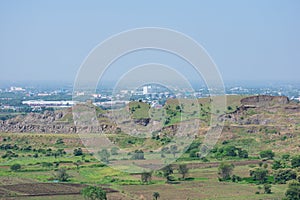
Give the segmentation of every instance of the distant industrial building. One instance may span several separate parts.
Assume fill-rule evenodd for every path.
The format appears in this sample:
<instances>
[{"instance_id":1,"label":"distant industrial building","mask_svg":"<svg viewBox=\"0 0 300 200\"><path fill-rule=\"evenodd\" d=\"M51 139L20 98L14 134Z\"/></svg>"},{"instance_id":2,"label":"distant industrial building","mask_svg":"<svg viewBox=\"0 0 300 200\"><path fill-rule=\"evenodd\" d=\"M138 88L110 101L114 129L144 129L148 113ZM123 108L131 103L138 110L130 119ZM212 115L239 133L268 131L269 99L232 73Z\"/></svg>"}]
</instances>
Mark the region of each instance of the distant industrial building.
<instances>
[{"instance_id":1,"label":"distant industrial building","mask_svg":"<svg viewBox=\"0 0 300 200\"><path fill-rule=\"evenodd\" d=\"M22 92L26 90L21 87L12 87L14 86L10 87L10 90L8 91L13 92Z\"/></svg>"},{"instance_id":2,"label":"distant industrial building","mask_svg":"<svg viewBox=\"0 0 300 200\"><path fill-rule=\"evenodd\" d=\"M27 105L31 107L38 107L51 108L49 107L56 108L72 107L75 103L74 101L52 101L36 100L30 100L28 101L23 101L22 104Z\"/></svg>"}]
</instances>

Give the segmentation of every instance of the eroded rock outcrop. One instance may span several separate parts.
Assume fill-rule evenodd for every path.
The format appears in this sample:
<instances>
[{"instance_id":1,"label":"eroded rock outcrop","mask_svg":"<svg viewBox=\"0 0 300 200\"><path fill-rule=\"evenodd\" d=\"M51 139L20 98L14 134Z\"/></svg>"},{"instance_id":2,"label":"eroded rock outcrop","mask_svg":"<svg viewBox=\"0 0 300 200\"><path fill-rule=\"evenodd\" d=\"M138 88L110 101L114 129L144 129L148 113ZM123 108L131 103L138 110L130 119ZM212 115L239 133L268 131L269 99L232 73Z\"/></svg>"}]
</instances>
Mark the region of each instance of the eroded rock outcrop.
<instances>
[{"instance_id":1,"label":"eroded rock outcrop","mask_svg":"<svg viewBox=\"0 0 300 200\"><path fill-rule=\"evenodd\" d=\"M280 105L284 104L288 104L289 102L289 101L288 97L284 96L277 96L261 95L257 95L259 96L254 96L248 97L241 99L241 104L245 106L259 106L257 107L266 106L271 106L276 104L280 104Z\"/></svg>"},{"instance_id":2,"label":"eroded rock outcrop","mask_svg":"<svg viewBox=\"0 0 300 200\"><path fill-rule=\"evenodd\" d=\"M282 96L277 96L260 95L254 96L244 98L240 100L241 105L234 111L230 113L225 114L219 117L219 121L225 121L230 122L234 124L241 125L279 125L284 126L286 121L292 124L298 122L294 119L297 119L294 114L300 111L300 105L289 101L288 97ZM292 114L294 116L287 117Z\"/></svg>"},{"instance_id":3,"label":"eroded rock outcrop","mask_svg":"<svg viewBox=\"0 0 300 200\"><path fill-rule=\"evenodd\" d=\"M87 125L83 126L75 126L73 122L72 113L72 109L65 109L67 110L50 111L46 111L43 113L30 113L26 115L20 115L14 118L3 121L0 120L0 132L4 132L23 133L23 132L30 133L79 133L77 132L84 133L102 133L114 131L115 127L111 124L99 123L99 126L91 126Z\"/></svg>"}]
</instances>

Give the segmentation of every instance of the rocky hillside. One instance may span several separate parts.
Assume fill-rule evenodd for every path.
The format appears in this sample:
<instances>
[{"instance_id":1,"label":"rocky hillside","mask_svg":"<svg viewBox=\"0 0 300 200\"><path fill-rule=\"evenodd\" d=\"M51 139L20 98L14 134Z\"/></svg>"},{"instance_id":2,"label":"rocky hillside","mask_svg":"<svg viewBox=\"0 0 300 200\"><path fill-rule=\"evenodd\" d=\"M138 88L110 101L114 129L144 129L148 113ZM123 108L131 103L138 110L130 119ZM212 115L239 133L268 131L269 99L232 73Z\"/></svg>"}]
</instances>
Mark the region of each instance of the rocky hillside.
<instances>
[{"instance_id":1,"label":"rocky hillside","mask_svg":"<svg viewBox=\"0 0 300 200\"><path fill-rule=\"evenodd\" d=\"M280 126L284 127L291 126L295 126L300 123L300 104L295 102L290 102L288 98L281 96L276 97L272 96L263 95L259 96L253 96L244 98L240 100L241 104L235 111L225 114L220 117L220 121L225 121L231 124L236 125L265 125L277 127Z\"/></svg>"},{"instance_id":2,"label":"rocky hillside","mask_svg":"<svg viewBox=\"0 0 300 200\"><path fill-rule=\"evenodd\" d=\"M219 119L221 121L225 121L226 126L237 127L245 129L250 132L259 132L262 128L271 127L267 130L276 133L292 133L297 132L300 127L300 104L291 101L286 97L278 97L263 95L241 98L234 98L237 99L234 103L229 101L229 106L236 108L222 115ZM21 115L14 118L3 121L0 120L0 132L9 132L20 133L24 132L33 133L78 133L93 132L102 133L119 131L115 124L111 123L106 116L106 112L98 108L97 107L96 112L99 123L99 126L83 126L79 127L74 125L72 113L72 109L68 109L53 111L46 111L43 113L30 113L26 115ZM134 119L134 123L146 126L152 123L150 117L147 121ZM163 129L168 130L175 125Z\"/></svg>"},{"instance_id":3,"label":"rocky hillside","mask_svg":"<svg viewBox=\"0 0 300 200\"><path fill-rule=\"evenodd\" d=\"M262 107L276 105L282 105L290 103L288 97L282 96L275 96L263 95L259 95L257 96L252 96L241 99L241 104L245 106L245 105L258 107Z\"/></svg>"},{"instance_id":4,"label":"rocky hillside","mask_svg":"<svg viewBox=\"0 0 300 200\"><path fill-rule=\"evenodd\" d=\"M29 133L65 133L90 132L94 132L101 133L114 130L114 126L110 124L102 121L99 117L100 125L96 127L92 126L83 126L79 127L74 125L72 113L72 109L63 109L65 110L50 111L46 111L43 113L30 113L26 115L20 115L14 118L3 121L0 120L0 132L5 132L20 133L24 132Z\"/></svg>"}]
</instances>

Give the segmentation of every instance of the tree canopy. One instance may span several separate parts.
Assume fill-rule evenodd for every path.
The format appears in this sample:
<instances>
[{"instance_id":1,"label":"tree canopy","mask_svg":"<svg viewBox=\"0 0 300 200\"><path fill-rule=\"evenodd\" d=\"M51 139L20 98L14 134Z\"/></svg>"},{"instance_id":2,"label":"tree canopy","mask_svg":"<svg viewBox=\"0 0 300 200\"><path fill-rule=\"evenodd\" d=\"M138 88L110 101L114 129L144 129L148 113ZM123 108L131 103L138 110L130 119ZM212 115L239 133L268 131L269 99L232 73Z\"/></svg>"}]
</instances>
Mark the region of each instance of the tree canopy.
<instances>
[{"instance_id":1,"label":"tree canopy","mask_svg":"<svg viewBox=\"0 0 300 200\"><path fill-rule=\"evenodd\" d=\"M106 191L99 187L95 186L89 186L84 188L81 190L81 194L85 197L84 198L91 200L107 200Z\"/></svg>"},{"instance_id":2,"label":"tree canopy","mask_svg":"<svg viewBox=\"0 0 300 200\"><path fill-rule=\"evenodd\" d=\"M231 178L232 172L234 168L234 165L231 163L224 162L220 163L220 164L218 168L218 173L220 176L221 180L229 180Z\"/></svg>"}]
</instances>

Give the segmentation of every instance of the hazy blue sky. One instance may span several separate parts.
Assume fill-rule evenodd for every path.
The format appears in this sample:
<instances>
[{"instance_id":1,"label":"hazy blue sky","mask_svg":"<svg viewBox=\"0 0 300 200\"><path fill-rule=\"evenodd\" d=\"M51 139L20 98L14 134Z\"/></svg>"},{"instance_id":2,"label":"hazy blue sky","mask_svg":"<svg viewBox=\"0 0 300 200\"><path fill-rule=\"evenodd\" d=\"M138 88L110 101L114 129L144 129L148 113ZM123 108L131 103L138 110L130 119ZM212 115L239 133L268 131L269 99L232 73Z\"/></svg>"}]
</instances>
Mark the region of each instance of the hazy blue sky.
<instances>
[{"instance_id":1,"label":"hazy blue sky","mask_svg":"<svg viewBox=\"0 0 300 200\"><path fill-rule=\"evenodd\" d=\"M112 35L125 30L141 27L163 27L173 29L184 33L192 37L206 49L218 66L224 80L299 80L300 68L300 1L285 0L229 1L144 1L65 1L31 1L1 0L0 5L0 80L60 80L73 81L81 63L92 49L103 40Z\"/></svg>"}]
</instances>

